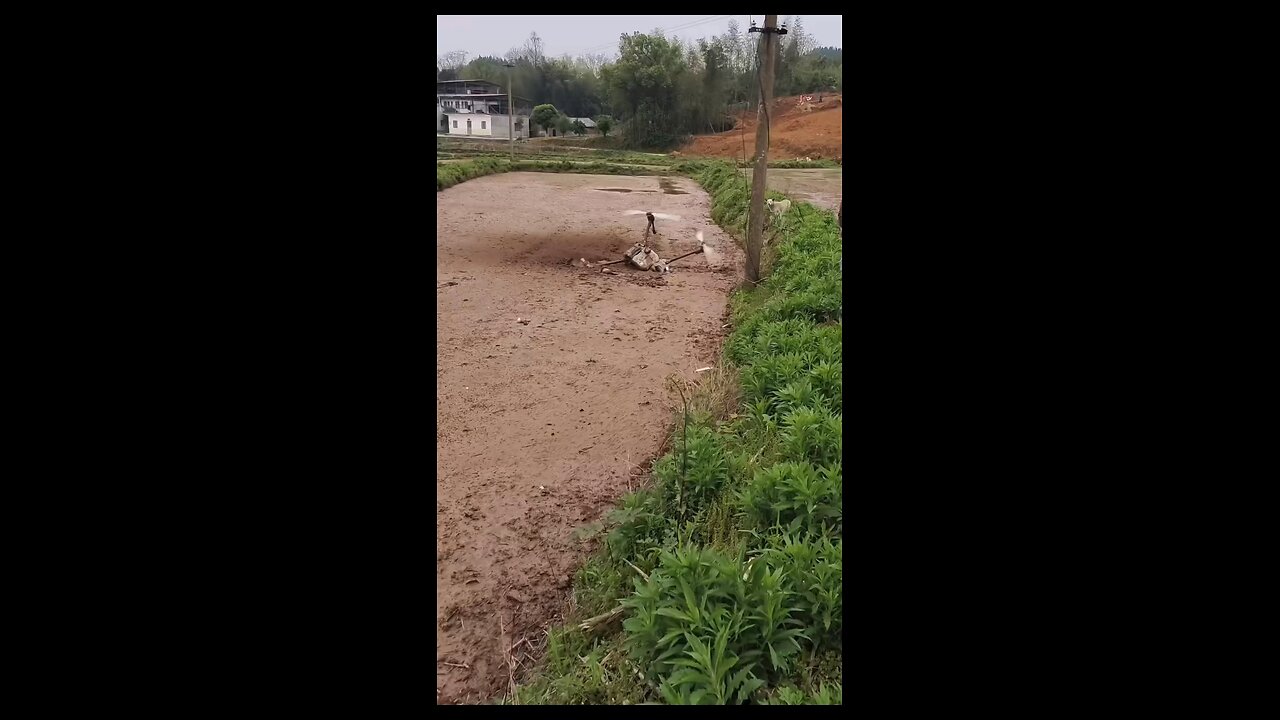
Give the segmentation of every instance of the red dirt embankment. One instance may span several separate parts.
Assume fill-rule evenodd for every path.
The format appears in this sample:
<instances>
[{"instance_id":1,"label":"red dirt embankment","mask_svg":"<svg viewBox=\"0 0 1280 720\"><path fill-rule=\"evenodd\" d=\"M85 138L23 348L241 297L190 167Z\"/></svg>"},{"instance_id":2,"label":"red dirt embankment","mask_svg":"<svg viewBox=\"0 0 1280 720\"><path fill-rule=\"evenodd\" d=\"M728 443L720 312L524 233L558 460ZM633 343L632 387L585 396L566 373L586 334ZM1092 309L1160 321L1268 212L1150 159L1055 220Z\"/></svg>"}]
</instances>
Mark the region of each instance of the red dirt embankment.
<instances>
[{"instance_id":1,"label":"red dirt embankment","mask_svg":"<svg viewBox=\"0 0 1280 720\"><path fill-rule=\"evenodd\" d=\"M808 157L815 160L842 158L842 94L814 94L776 98L770 110L770 159L782 160ZM748 158L754 150L757 124L757 111L753 109L739 115L738 123L733 130L715 134L695 136L691 142L680 150L683 154L742 160L745 151Z\"/></svg>"}]
</instances>

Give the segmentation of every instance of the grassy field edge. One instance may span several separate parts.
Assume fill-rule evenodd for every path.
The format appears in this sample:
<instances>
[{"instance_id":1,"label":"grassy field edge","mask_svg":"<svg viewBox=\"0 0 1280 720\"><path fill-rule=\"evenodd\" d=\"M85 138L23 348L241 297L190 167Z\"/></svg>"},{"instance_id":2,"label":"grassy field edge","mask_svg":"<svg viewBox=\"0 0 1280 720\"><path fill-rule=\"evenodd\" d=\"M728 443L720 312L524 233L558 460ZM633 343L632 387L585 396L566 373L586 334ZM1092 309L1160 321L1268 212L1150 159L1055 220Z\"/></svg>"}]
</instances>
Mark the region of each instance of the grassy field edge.
<instances>
[{"instance_id":1,"label":"grassy field edge","mask_svg":"<svg viewBox=\"0 0 1280 720\"><path fill-rule=\"evenodd\" d=\"M838 267L840 237L834 213L798 202L774 227L768 278L755 289L735 293L730 302L732 327L720 366L691 385L673 377L667 390L677 412L666 452L648 467L652 485L626 496L601 532L604 541L573 579L570 622L547 633L542 661L503 702L519 704L731 704L735 703L840 704L842 669L842 358ZM731 234L742 235L750 192L731 163L694 160L673 164L670 170L692 176L712 195L712 219ZM581 172L580 166L526 167L482 158L471 177L517 169ZM438 167L439 174L469 163Z\"/></svg>"}]
</instances>

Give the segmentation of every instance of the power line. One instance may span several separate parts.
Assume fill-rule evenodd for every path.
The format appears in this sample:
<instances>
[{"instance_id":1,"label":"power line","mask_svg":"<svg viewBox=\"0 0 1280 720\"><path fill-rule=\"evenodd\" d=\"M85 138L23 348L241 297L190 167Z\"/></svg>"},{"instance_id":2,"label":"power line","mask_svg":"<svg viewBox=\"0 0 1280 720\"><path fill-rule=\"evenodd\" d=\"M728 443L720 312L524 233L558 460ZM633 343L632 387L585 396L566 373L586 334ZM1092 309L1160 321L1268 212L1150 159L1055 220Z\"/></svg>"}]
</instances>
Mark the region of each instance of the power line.
<instances>
[{"instance_id":1,"label":"power line","mask_svg":"<svg viewBox=\"0 0 1280 720\"><path fill-rule=\"evenodd\" d=\"M669 28L658 28L659 32L669 33L688 29L712 22L727 19L733 17L731 13L730 15L711 16L703 19L686 23L676 25ZM574 56L599 50L608 49L617 45L617 41L611 41L611 42L563 54Z\"/></svg>"},{"instance_id":2,"label":"power line","mask_svg":"<svg viewBox=\"0 0 1280 720\"><path fill-rule=\"evenodd\" d=\"M732 15L724 15L722 16L715 16L693 23L675 26L668 28L657 28L661 33L670 33L689 29L696 26L732 17ZM594 51L608 49L616 46L618 42L615 41L567 54L578 55Z\"/></svg>"},{"instance_id":3,"label":"power line","mask_svg":"<svg viewBox=\"0 0 1280 720\"><path fill-rule=\"evenodd\" d=\"M733 17L732 13L727 15L713 16L705 19L681 25L678 25L666 30L662 32L673 32L688 29L712 22L727 19Z\"/></svg>"}]
</instances>

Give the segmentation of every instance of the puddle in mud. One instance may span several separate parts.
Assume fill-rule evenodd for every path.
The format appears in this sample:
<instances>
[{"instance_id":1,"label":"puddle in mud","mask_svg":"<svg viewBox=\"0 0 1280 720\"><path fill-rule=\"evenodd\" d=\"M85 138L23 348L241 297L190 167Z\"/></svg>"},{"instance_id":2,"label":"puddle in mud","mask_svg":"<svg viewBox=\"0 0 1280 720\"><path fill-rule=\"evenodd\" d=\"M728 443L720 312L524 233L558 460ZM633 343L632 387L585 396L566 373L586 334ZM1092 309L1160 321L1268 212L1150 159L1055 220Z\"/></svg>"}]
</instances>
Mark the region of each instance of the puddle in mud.
<instances>
[{"instance_id":1,"label":"puddle in mud","mask_svg":"<svg viewBox=\"0 0 1280 720\"><path fill-rule=\"evenodd\" d=\"M633 192L657 192L652 190L621 188L595 188L596 190L610 192L630 193Z\"/></svg>"},{"instance_id":2,"label":"puddle in mud","mask_svg":"<svg viewBox=\"0 0 1280 720\"><path fill-rule=\"evenodd\" d=\"M673 181L666 177L659 178L659 184L661 189L664 194L674 195L685 194L689 194L685 191L677 189Z\"/></svg>"}]
</instances>

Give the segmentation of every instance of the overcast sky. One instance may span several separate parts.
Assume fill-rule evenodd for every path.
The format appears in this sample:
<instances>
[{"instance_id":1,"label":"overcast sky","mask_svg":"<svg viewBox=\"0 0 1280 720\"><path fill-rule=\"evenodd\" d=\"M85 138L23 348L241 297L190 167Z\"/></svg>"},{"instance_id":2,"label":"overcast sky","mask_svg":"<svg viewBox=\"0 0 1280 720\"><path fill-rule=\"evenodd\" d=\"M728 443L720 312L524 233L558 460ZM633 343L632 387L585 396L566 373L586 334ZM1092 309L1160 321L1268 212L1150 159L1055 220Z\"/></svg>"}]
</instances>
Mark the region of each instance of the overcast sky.
<instances>
[{"instance_id":1,"label":"overcast sky","mask_svg":"<svg viewBox=\"0 0 1280 720\"><path fill-rule=\"evenodd\" d=\"M557 57L567 53L574 56L599 53L616 57L619 37L622 33L648 32L661 27L667 36L678 36L688 41L723 34L730 19L737 19L741 33L746 31L753 17L758 25L764 24L762 15L437 15L437 54L442 55L451 51L466 51L468 60L487 55L501 57L513 48L523 45L533 31L543 40L545 56ZM800 15L805 32L815 39L816 45L842 48L842 15ZM788 16L779 15L779 22Z\"/></svg>"}]
</instances>

